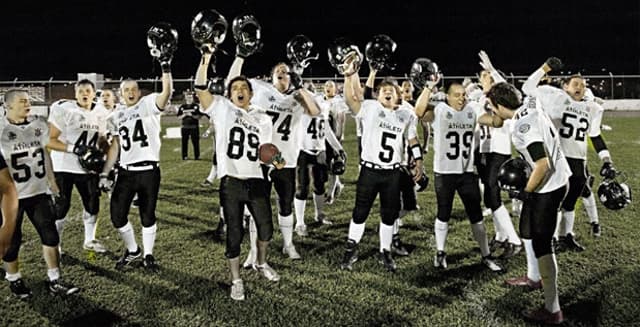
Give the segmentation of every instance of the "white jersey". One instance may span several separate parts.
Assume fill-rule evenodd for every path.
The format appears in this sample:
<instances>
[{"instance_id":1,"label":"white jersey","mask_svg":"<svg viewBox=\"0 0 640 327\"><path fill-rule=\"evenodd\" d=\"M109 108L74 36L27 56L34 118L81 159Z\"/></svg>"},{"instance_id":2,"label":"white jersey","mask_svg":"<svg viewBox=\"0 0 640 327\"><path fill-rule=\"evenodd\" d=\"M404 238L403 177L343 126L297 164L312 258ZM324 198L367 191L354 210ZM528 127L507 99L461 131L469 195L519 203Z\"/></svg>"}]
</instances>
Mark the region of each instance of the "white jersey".
<instances>
[{"instance_id":1,"label":"white jersey","mask_svg":"<svg viewBox=\"0 0 640 327\"><path fill-rule=\"evenodd\" d=\"M227 175L239 179L264 178L259 157L259 145L271 142L273 125L271 118L267 115L265 110L252 105L248 111L236 106L228 99L217 95L215 99L206 112L215 128L215 149L217 157L217 177L221 178Z\"/></svg>"},{"instance_id":2,"label":"white jersey","mask_svg":"<svg viewBox=\"0 0 640 327\"><path fill-rule=\"evenodd\" d=\"M550 118L560 135L560 142L562 150L567 158L586 160L587 156L587 137L592 136L596 136L600 134L600 123L594 123L594 119L601 107L592 101L574 101L564 90L546 85L537 87L531 95L536 97L540 102L543 109Z\"/></svg>"},{"instance_id":3,"label":"white jersey","mask_svg":"<svg viewBox=\"0 0 640 327\"><path fill-rule=\"evenodd\" d=\"M510 120L506 120L502 127L497 128L485 125L477 124L475 137L480 153L496 153L510 156L511 154ZM473 107L478 118L486 113L492 114L488 106L488 100L483 93L476 101L468 103Z\"/></svg>"},{"instance_id":4,"label":"white jersey","mask_svg":"<svg viewBox=\"0 0 640 327\"><path fill-rule=\"evenodd\" d=\"M52 104L49 117L49 123L55 127L61 132L59 138L60 141L66 144L75 146L82 145L92 147L97 147L98 137L106 135L106 124L107 118L110 113L102 104L97 104L93 105L91 110L87 110L79 106L75 100L59 100ZM63 151L52 150L51 157L54 171L81 174L85 174L89 173L80 165L76 154Z\"/></svg>"},{"instance_id":5,"label":"white jersey","mask_svg":"<svg viewBox=\"0 0 640 327\"><path fill-rule=\"evenodd\" d=\"M443 101L434 107L434 120L432 123L432 133L434 152L434 159L433 172L443 174L460 174L474 171L474 150L473 146L475 129L477 120L476 114L472 106L468 104L458 112Z\"/></svg>"},{"instance_id":6,"label":"white jersey","mask_svg":"<svg viewBox=\"0 0 640 327\"><path fill-rule=\"evenodd\" d=\"M535 163L526 148L533 143L540 142L543 144L549 163L549 174L535 192L538 193L547 193L556 190L561 187L567 185L571 172L565 157L560 147L560 139L557 131L548 116L542 111L540 101L534 97L526 98L522 107L518 109L513 117L514 121L511 132L513 144L520 154L529 164L533 168Z\"/></svg>"},{"instance_id":7,"label":"white jersey","mask_svg":"<svg viewBox=\"0 0 640 327\"><path fill-rule=\"evenodd\" d=\"M416 125L417 119L415 113L403 105L394 110L386 109L378 100L364 100L358 113L356 119L361 119L362 129L362 140L361 138L362 149L361 160L377 165L383 168L392 168L404 162L405 149L410 139L417 138Z\"/></svg>"},{"instance_id":8,"label":"white jersey","mask_svg":"<svg viewBox=\"0 0 640 327\"><path fill-rule=\"evenodd\" d=\"M316 97L316 99L320 113L316 116L311 116L305 113L301 119L302 128L299 129L300 134L300 149L305 152L314 155L320 151L324 151L326 147L325 144L325 137L328 129L330 128L329 123L329 102L325 101L319 101L323 96Z\"/></svg>"},{"instance_id":9,"label":"white jersey","mask_svg":"<svg viewBox=\"0 0 640 327\"><path fill-rule=\"evenodd\" d=\"M163 112L156 106L156 99L159 93L153 93L141 98L135 105L128 107L116 110L110 114L108 121L108 128L111 134L119 136L120 150L120 164L124 166L142 162L159 162L161 145L160 134L160 114Z\"/></svg>"},{"instance_id":10,"label":"white jersey","mask_svg":"<svg viewBox=\"0 0 640 327\"><path fill-rule=\"evenodd\" d=\"M0 142L2 154L6 160L10 170L9 171L16 185L19 199L23 199L45 193L50 194L50 191L46 175L45 156L45 147L49 140L49 129L45 118L40 116L32 116L28 118L26 123L17 125L9 122L5 116L0 119Z\"/></svg>"},{"instance_id":11,"label":"white jersey","mask_svg":"<svg viewBox=\"0 0 640 327\"><path fill-rule=\"evenodd\" d=\"M256 79L250 79L253 92L251 103L260 108L263 108L272 119L272 142L277 146L286 162L285 168L292 168L296 167L300 148L300 133L301 119L305 111L301 104L290 93L289 95L279 92L272 84Z\"/></svg>"},{"instance_id":12,"label":"white jersey","mask_svg":"<svg viewBox=\"0 0 640 327\"><path fill-rule=\"evenodd\" d=\"M345 115L350 112L350 110L347 105L343 97L338 95L337 95L330 99L326 99L324 95L318 95L315 97L316 103L320 106L325 106L328 108L328 112L330 119L333 119L334 124L337 124L336 118L341 115ZM340 138L341 142L344 138L344 131Z\"/></svg>"}]
</instances>

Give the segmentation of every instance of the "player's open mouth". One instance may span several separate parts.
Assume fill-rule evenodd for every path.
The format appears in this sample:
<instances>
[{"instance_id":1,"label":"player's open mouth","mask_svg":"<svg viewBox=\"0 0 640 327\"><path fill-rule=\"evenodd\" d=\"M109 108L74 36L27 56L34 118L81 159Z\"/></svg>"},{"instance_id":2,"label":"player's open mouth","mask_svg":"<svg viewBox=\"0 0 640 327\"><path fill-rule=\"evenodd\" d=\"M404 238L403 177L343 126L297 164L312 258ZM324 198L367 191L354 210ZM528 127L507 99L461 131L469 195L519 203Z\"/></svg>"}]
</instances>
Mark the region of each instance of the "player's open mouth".
<instances>
[{"instance_id":1,"label":"player's open mouth","mask_svg":"<svg viewBox=\"0 0 640 327\"><path fill-rule=\"evenodd\" d=\"M130 96L127 98L131 101L132 101L136 98L134 96Z\"/></svg>"},{"instance_id":2,"label":"player's open mouth","mask_svg":"<svg viewBox=\"0 0 640 327\"><path fill-rule=\"evenodd\" d=\"M386 95L385 100L390 101L391 101L392 97L391 96L387 96Z\"/></svg>"},{"instance_id":3,"label":"player's open mouth","mask_svg":"<svg viewBox=\"0 0 640 327\"><path fill-rule=\"evenodd\" d=\"M238 101L243 101L244 100L244 96L242 95L238 95L237 98Z\"/></svg>"}]
</instances>

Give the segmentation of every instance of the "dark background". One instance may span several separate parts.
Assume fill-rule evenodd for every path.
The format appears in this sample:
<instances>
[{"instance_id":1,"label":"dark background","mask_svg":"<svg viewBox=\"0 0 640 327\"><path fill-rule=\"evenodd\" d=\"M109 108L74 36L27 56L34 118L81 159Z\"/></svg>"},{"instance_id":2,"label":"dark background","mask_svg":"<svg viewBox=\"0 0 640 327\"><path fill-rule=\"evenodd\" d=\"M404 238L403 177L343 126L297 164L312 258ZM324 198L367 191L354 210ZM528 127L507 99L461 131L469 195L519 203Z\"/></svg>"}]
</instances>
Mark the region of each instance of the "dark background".
<instances>
[{"instance_id":1,"label":"dark background","mask_svg":"<svg viewBox=\"0 0 640 327\"><path fill-rule=\"evenodd\" d=\"M173 62L174 78L187 78L194 75L199 56L190 37L190 22L197 12L203 9L217 9L231 22L239 13L253 13L262 25L265 45L262 52L248 59L243 72L250 76L265 75L276 62L286 60L285 47L287 40L296 34L305 34L312 39L321 57L308 68L304 76L332 76L336 74L328 62L326 52L329 42L339 36L345 36L355 41L363 52L367 42L374 34L383 33L392 37L398 44L396 55L398 66L393 75L405 75L412 61L418 57L427 57L437 62L445 75L472 75L479 69L477 53L481 48L488 52L495 66L507 73L528 75L550 55L559 56L567 65L565 70L587 74L640 74L640 1L438 1L389 1L382 5L367 1L245 1L175 1L169 5L139 1L66 2L44 5L25 1L12 3L10 10L5 2L0 24L0 80L55 79L75 79L78 72L96 72L115 79L123 77L142 78L158 76L160 71L149 55L146 43L146 30L157 21L168 21L176 27L180 36L179 48ZM233 58L219 53L217 66L220 75L225 75ZM222 48L229 53L235 53L230 28Z\"/></svg>"}]
</instances>

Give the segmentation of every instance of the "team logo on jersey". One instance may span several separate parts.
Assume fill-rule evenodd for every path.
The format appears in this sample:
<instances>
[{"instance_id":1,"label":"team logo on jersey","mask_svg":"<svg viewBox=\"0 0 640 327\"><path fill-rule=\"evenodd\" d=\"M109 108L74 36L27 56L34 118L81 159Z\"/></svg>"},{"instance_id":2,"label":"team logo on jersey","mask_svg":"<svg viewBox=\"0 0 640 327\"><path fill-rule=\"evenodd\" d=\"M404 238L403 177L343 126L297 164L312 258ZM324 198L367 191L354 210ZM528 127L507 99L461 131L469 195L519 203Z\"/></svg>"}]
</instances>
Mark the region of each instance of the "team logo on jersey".
<instances>
[{"instance_id":1,"label":"team logo on jersey","mask_svg":"<svg viewBox=\"0 0 640 327\"><path fill-rule=\"evenodd\" d=\"M403 117L399 117L398 119L400 123L404 124L405 120Z\"/></svg>"},{"instance_id":2,"label":"team logo on jersey","mask_svg":"<svg viewBox=\"0 0 640 327\"><path fill-rule=\"evenodd\" d=\"M446 118L447 119L452 119L453 117L452 113L448 112L447 111Z\"/></svg>"},{"instance_id":3,"label":"team logo on jersey","mask_svg":"<svg viewBox=\"0 0 640 327\"><path fill-rule=\"evenodd\" d=\"M470 111L467 115L468 119L473 119L473 115Z\"/></svg>"},{"instance_id":4,"label":"team logo on jersey","mask_svg":"<svg viewBox=\"0 0 640 327\"><path fill-rule=\"evenodd\" d=\"M9 140L15 140L17 137L17 135L13 132L9 132L8 135Z\"/></svg>"},{"instance_id":5,"label":"team logo on jersey","mask_svg":"<svg viewBox=\"0 0 640 327\"><path fill-rule=\"evenodd\" d=\"M125 113L121 111L118 115L118 119L123 118L125 114Z\"/></svg>"},{"instance_id":6,"label":"team logo on jersey","mask_svg":"<svg viewBox=\"0 0 640 327\"><path fill-rule=\"evenodd\" d=\"M530 125L528 124L524 124L520 126L518 130L520 131L518 132L525 134L523 133L527 133L530 129Z\"/></svg>"},{"instance_id":7,"label":"team logo on jersey","mask_svg":"<svg viewBox=\"0 0 640 327\"><path fill-rule=\"evenodd\" d=\"M271 102L275 102L276 100L276 99L273 95L271 96L267 99Z\"/></svg>"},{"instance_id":8,"label":"team logo on jersey","mask_svg":"<svg viewBox=\"0 0 640 327\"><path fill-rule=\"evenodd\" d=\"M378 116L381 118L385 118L386 116L384 112L382 111L380 111Z\"/></svg>"},{"instance_id":9,"label":"team logo on jersey","mask_svg":"<svg viewBox=\"0 0 640 327\"><path fill-rule=\"evenodd\" d=\"M36 128L35 131L35 135L36 137L40 137L42 134L42 129L40 128Z\"/></svg>"},{"instance_id":10,"label":"team logo on jersey","mask_svg":"<svg viewBox=\"0 0 640 327\"><path fill-rule=\"evenodd\" d=\"M570 105L570 103L571 103L569 99L566 99L564 103L566 105Z\"/></svg>"},{"instance_id":11,"label":"team logo on jersey","mask_svg":"<svg viewBox=\"0 0 640 327\"><path fill-rule=\"evenodd\" d=\"M242 117L242 112L240 110L236 110L235 113L236 116L238 117Z\"/></svg>"}]
</instances>

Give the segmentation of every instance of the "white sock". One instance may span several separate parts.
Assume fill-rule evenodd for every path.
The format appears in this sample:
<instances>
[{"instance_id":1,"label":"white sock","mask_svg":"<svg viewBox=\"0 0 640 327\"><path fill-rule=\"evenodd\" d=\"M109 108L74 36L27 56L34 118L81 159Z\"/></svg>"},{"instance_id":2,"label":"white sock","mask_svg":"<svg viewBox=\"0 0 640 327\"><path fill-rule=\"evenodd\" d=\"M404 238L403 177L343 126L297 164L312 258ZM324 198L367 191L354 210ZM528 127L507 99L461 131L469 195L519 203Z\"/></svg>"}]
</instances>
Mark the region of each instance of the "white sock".
<instances>
[{"instance_id":1,"label":"white sock","mask_svg":"<svg viewBox=\"0 0 640 327\"><path fill-rule=\"evenodd\" d=\"M324 212L323 210L325 202L325 198L324 194L320 194L320 195L314 193L313 197L315 206L314 205L315 211L315 216L316 220L324 216Z\"/></svg>"},{"instance_id":2,"label":"white sock","mask_svg":"<svg viewBox=\"0 0 640 327\"><path fill-rule=\"evenodd\" d=\"M212 165L212 166L209 173L208 178L207 176L206 180L212 183L215 179L217 175L217 167L216 165Z\"/></svg>"},{"instance_id":3,"label":"white sock","mask_svg":"<svg viewBox=\"0 0 640 327\"><path fill-rule=\"evenodd\" d=\"M20 272L18 271L17 273L13 274L6 272L5 275L5 279L10 282L12 282L17 281L17 280L22 278L22 276Z\"/></svg>"},{"instance_id":4,"label":"white sock","mask_svg":"<svg viewBox=\"0 0 640 327\"><path fill-rule=\"evenodd\" d=\"M434 226L436 243L436 247L438 251L444 251L448 230L448 224L447 222L443 222L436 218Z\"/></svg>"},{"instance_id":5,"label":"white sock","mask_svg":"<svg viewBox=\"0 0 640 327\"><path fill-rule=\"evenodd\" d=\"M327 189L329 195L333 196L334 193L337 186L337 176L332 174L329 174L327 186L328 186Z\"/></svg>"},{"instance_id":6,"label":"white sock","mask_svg":"<svg viewBox=\"0 0 640 327\"><path fill-rule=\"evenodd\" d=\"M124 242L125 246L128 250L130 252L135 252L138 250L138 246L136 242L133 228L129 221L124 227L118 228L118 230Z\"/></svg>"},{"instance_id":7,"label":"white sock","mask_svg":"<svg viewBox=\"0 0 640 327\"><path fill-rule=\"evenodd\" d=\"M522 244L520 239L516 231L510 216L505 206L502 205L493 213L495 222L497 220L501 230L502 230L509 242L518 245Z\"/></svg>"},{"instance_id":8,"label":"white sock","mask_svg":"<svg viewBox=\"0 0 640 327\"><path fill-rule=\"evenodd\" d=\"M58 233L60 241L60 246L62 242L62 238L64 227L64 225L66 221L66 217L62 219L60 219L55 221L56 229Z\"/></svg>"},{"instance_id":9,"label":"white sock","mask_svg":"<svg viewBox=\"0 0 640 327\"><path fill-rule=\"evenodd\" d=\"M306 225L304 219L304 215L306 204L306 200L302 200L296 199L294 198L295 217L296 221L296 226L302 226Z\"/></svg>"},{"instance_id":10,"label":"white sock","mask_svg":"<svg viewBox=\"0 0 640 327\"><path fill-rule=\"evenodd\" d=\"M544 289L545 306L546 310L552 313L559 311L560 309L558 294L557 275L558 271L556 259L554 254L549 254L538 258L538 264L539 264L542 281L543 291Z\"/></svg>"},{"instance_id":11,"label":"white sock","mask_svg":"<svg viewBox=\"0 0 640 327\"><path fill-rule=\"evenodd\" d=\"M257 227L253 217L252 216L249 220L249 224L250 254L249 254L251 258L253 258L256 263L257 263L258 254L257 243L258 238Z\"/></svg>"},{"instance_id":12,"label":"white sock","mask_svg":"<svg viewBox=\"0 0 640 327\"><path fill-rule=\"evenodd\" d=\"M523 202L518 199L515 199L515 198L511 200L512 208L512 212L514 212L518 214L518 216L520 215L522 208L522 206Z\"/></svg>"},{"instance_id":13,"label":"white sock","mask_svg":"<svg viewBox=\"0 0 640 327\"><path fill-rule=\"evenodd\" d=\"M292 245L292 241L293 229L294 219L293 214L286 216L278 215L278 220L283 239L284 247L288 247Z\"/></svg>"},{"instance_id":14,"label":"white sock","mask_svg":"<svg viewBox=\"0 0 640 327\"><path fill-rule=\"evenodd\" d=\"M558 239L559 234L561 236L567 235L566 234L564 230L563 218L562 211L559 211L557 214L557 222L553 237L556 239Z\"/></svg>"},{"instance_id":15,"label":"white sock","mask_svg":"<svg viewBox=\"0 0 640 327\"><path fill-rule=\"evenodd\" d=\"M60 278L60 269L58 268L47 269L47 274L50 281L52 281L56 280Z\"/></svg>"},{"instance_id":16,"label":"white sock","mask_svg":"<svg viewBox=\"0 0 640 327\"><path fill-rule=\"evenodd\" d=\"M361 240L364 233L365 227L365 223L360 224L356 224L353 220L351 220L349 228L348 237L349 239L354 240L358 244Z\"/></svg>"},{"instance_id":17,"label":"white sock","mask_svg":"<svg viewBox=\"0 0 640 327\"><path fill-rule=\"evenodd\" d=\"M393 226L393 235L395 235L399 233L399 222L400 218L399 218L395 220Z\"/></svg>"},{"instance_id":18,"label":"white sock","mask_svg":"<svg viewBox=\"0 0 640 327\"><path fill-rule=\"evenodd\" d=\"M494 212L492 216L494 225L495 235L495 239L498 241L503 242L508 239L508 237L503 231L500 220L498 218L495 212Z\"/></svg>"},{"instance_id":19,"label":"white sock","mask_svg":"<svg viewBox=\"0 0 640 327\"><path fill-rule=\"evenodd\" d=\"M590 195L591 196L584 198L583 196L582 201L585 209L589 218L590 223L598 223L599 221L598 213L594 195L592 191Z\"/></svg>"},{"instance_id":20,"label":"white sock","mask_svg":"<svg viewBox=\"0 0 640 327\"><path fill-rule=\"evenodd\" d=\"M536 282L541 280L540 272L538 265L538 261L535 255L532 244L532 240L528 239L523 239L524 246L526 255L527 267L527 277L531 280Z\"/></svg>"},{"instance_id":21,"label":"white sock","mask_svg":"<svg viewBox=\"0 0 640 327\"><path fill-rule=\"evenodd\" d=\"M472 233L474 238L479 245L481 253L483 257L488 256L490 253L487 236L486 229L482 221L477 223L471 224Z\"/></svg>"},{"instance_id":22,"label":"white sock","mask_svg":"<svg viewBox=\"0 0 640 327\"><path fill-rule=\"evenodd\" d=\"M563 214L562 212L563 217L564 229L565 233L560 235L575 234L573 233L573 229L575 218L575 211L563 211Z\"/></svg>"},{"instance_id":23,"label":"white sock","mask_svg":"<svg viewBox=\"0 0 640 327\"><path fill-rule=\"evenodd\" d=\"M393 235L393 225L387 225L381 222L380 223L379 233L380 249L380 253L384 250L390 251Z\"/></svg>"},{"instance_id":24,"label":"white sock","mask_svg":"<svg viewBox=\"0 0 640 327\"><path fill-rule=\"evenodd\" d=\"M219 208L219 212L220 220L221 218L224 222L224 217L223 208L221 205Z\"/></svg>"},{"instance_id":25,"label":"white sock","mask_svg":"<svg viewBox=\"0 0 640 327\"><path fill-rule=\"evenodd\" d=\"M251 213L246 205L245 204L243 214L246 218L246 216L251 216Z\"/></svg>"},{"instance_id":26,"label":"white sock","mask_svg":"<svg viewBox=\"0 0 640 327\"><path fill-rule=\"evenodd\" d=\"M92 215L86 211L83 210L84 235L84 244L89 243L94 240L95 240L95 231L97 219L97 215Z\"/></svg>"},{"instance_id":27,"label":"white sock","mask_svg":"<svg viewBox=\"0 0 640 327\"><path fill-rule=\"evenodd\" d=\"M148 227L142 227L142 241L143 245L144 255L145 256L149 254L153 254L153 250L155 242L157 229L157 224L153 224L152 226Z\"/></svg>"}]
</instances>

